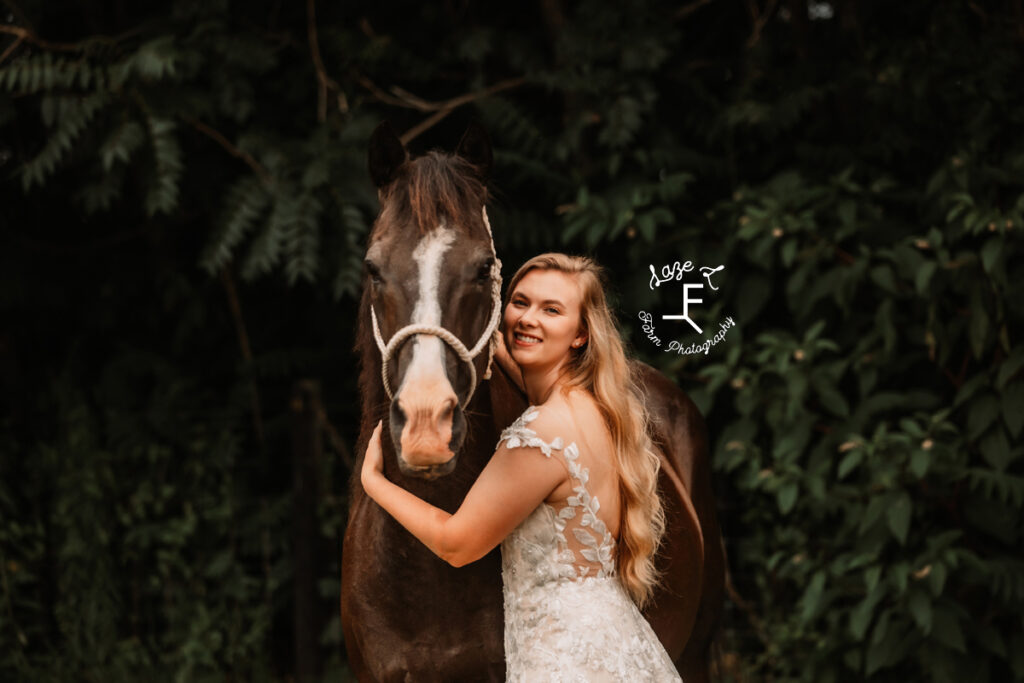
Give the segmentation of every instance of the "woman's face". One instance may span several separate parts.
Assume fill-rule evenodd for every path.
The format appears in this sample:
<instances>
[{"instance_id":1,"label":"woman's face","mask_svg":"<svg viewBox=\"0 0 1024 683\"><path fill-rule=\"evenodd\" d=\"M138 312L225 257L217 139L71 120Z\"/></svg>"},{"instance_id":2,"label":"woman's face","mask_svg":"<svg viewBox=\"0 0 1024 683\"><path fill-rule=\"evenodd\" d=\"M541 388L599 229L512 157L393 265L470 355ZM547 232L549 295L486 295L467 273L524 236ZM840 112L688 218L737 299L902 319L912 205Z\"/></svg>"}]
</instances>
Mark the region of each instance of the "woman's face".
<instances>
[{"instance_id":1,"label":"woman's face","mask_svg":"<svg viewBox=\"0 0 1024 683\"><path fill-rule=\"evenodd\" d=\"M581 291L574 277L560 271L551 269L532 269L518 282L505 310L504 320L505 338L512 357L520 366L534 368L557 367L569 358L570 349L581 347L587 338L581 329Z\"/></svg>"}]
</instances>

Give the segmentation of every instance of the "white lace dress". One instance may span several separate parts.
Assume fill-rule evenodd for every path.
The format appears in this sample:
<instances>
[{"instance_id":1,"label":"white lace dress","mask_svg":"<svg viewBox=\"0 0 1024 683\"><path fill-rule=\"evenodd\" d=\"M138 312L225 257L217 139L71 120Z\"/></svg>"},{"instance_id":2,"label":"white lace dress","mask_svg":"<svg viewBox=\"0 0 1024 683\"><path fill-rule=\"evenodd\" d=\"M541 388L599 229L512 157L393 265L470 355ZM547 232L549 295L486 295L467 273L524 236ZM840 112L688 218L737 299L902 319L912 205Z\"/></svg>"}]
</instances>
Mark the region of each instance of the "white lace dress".
<instances>
[{"instance_id":1,"label":"white lace dress","mask_svg":"<svg viewBox=\"0 0 1024 683\"><path fill-rule=\"evenodd\" d=\"M501 543L507 682L681 681L661 643L615 575L615 542L598 514L600 502L587 491L588 469L579 462L580 452L575 442L563 447L560 436L547 444L526 425L538 416L538 408L531 406L500 436L509 448L535 447L546 457L563 457L573 482L575 493L557 508L543 502Z\"/></svg>"}]
</instances>

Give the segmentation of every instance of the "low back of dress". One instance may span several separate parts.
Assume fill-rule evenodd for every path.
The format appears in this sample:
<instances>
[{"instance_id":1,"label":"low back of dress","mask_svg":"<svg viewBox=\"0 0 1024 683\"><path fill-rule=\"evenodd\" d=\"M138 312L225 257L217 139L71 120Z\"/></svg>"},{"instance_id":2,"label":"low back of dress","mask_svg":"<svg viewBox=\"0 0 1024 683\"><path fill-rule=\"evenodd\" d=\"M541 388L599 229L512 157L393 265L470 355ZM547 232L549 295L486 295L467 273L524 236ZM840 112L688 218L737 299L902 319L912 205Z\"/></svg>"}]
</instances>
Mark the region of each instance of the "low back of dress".
<instances>
[{"instance_id":1,"label":"low back of dress","mask_svg":"<svg viewBox=\"0 0 1024 683\"><path fill-rule=\"evenodd\" d=\"M574 492L557 506L541 503L502 543L507 681L611 681L632 680L667 681L680 680L671 662L650 626L626 593L615 574L615 542L599 515L600 503L589 490L589 468L580 463L580 452L575 442L565 445L561 436L546 443L527 425L539 415L539 409L531 405L500 437L509 448L536 447L544 456L564 458Z\"/></svg>"}]
</instances>

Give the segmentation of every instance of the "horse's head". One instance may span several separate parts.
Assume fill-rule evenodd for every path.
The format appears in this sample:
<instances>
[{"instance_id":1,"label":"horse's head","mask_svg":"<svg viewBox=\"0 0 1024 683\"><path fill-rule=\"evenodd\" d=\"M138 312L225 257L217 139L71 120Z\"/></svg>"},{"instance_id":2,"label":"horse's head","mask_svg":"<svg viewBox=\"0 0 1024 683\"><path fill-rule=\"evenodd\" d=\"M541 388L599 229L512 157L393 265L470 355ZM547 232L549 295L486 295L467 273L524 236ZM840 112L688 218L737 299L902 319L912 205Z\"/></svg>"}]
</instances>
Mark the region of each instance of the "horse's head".
<instances>
[{"instance_id":1,"label":"horse's head","mask_svg":"<svg viewBox=\"0 0 1024 683\"><path fill-rule=\"evenodd\" d=\"M390 399L390 433L403 473L431 479L451 472L466 434L465 407L490 363L490 339L499 313L500 265L497 261L484 208L487 196L486 177L492 162L491 144L480 126L471 125L453 156L435 151L411 160L389 124L378 126L369 143L369 170L379 192L382 207L372 230L365 258L364 312L369 309L383 366L382 378Z\"/></svg>"}]
</instances>

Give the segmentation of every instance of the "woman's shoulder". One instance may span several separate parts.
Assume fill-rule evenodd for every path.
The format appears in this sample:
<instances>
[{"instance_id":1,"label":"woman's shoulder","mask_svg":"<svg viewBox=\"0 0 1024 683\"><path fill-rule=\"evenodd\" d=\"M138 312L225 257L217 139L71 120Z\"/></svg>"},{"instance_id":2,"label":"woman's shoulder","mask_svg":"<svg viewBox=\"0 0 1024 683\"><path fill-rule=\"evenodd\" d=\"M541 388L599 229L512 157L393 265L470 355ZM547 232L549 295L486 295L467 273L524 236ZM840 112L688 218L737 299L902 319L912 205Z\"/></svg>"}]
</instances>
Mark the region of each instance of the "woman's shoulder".
<instances>
[{"instance_id":1,"label":"woman's shoulder","mask_svg":"<svg viewBox=\"0 0 1024 683\"><path fill-rule=\"evenodd\" d=\"M501 434L498 444L510 449L519 448L538 448L549 458L553 451L561 450L565 445L562 431L561 411L547 403L540 406L531 405L510 425Z\"/></svg>"},{"instance_id":2,"label":"woman's shoulder","mask_svg":"<svg viewBox=\"0 0 1024 683\"><path fill-rule=\"evenodd\" d=\"M537 446L549 457L552 452L574 443L602 444L608 442L610 435L607 424L595 398L585 389L575 388L565 393L556 393L541 405L531 405L508 427L502 433L499 442L510 448Z\"/></svg>"}]
</instances>

